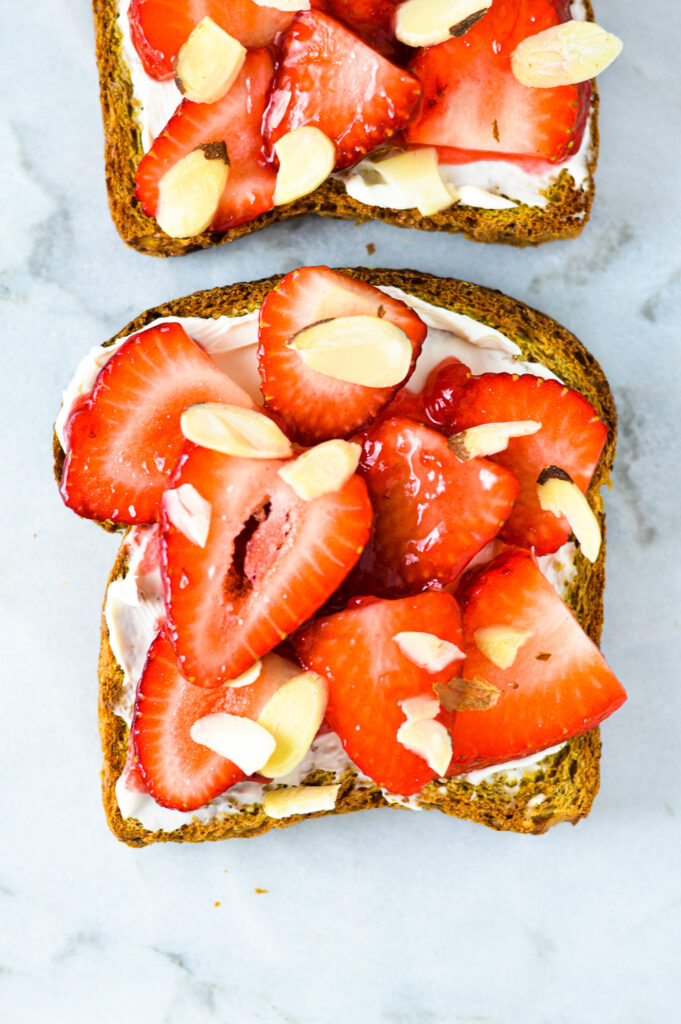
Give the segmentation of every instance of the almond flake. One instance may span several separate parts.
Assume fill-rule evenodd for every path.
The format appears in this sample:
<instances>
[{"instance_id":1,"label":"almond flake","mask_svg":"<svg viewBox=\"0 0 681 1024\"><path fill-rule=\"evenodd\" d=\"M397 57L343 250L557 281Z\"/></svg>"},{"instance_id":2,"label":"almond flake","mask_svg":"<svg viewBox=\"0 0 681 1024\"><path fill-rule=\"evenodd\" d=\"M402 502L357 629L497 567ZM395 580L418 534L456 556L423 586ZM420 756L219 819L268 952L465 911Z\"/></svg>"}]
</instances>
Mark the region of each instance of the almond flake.
<instances>
[{"instance_id":1,"label":"almond flake","mask_svg":"<svg viewBox=\"0 0 681 1024\"><path fill-rule=\"evenodd\" d=\"M398 6L394 19L395 34L400 41L411 47L421 47L435 45L452 37L464 35L486 12L491 2L480 0L407 0Z\"/></svg>"},{"instance_id":2,"label":"almond flake","mask_svg":"<svg viewBox=\"0 0 681 1024\"><path fill-rule=\"evenodd\" d=\"M542 423L537 421L528 420L524 421L494 422L481 424L467 429L448 438L448 445L451 450L460 460L465 461L478 457L484 457L498 453L506 449L511 438L532 435L541 429Z\"/></svg>"},{"instance_id":3,"label":"almond flake","mask_svg":"<svg viewBox=\"0 0 681 1024\"><path fill-rule=\"evenodd\" d=\"M275 738L261 725L247 717L221 712L216 712L197 720L190 729L190 736L194 742L207 747L235 764L247 775L259 771L268 760L275 748Z\"/></svg>"},{"instance_id":4,"label":"almond flake","mask_svg":"<svg viewBox=\"0 0 681 1024\"><path fill-rule=\"evenodd\" d=\"M432 147L424 147L405 152L386 158L375 164L376 170L387 183L400 189L412 206L419 210L422 216L430 216L453 205L457 197L452 194L442 180L438 167L437 151Z\"/></svg>"},{"instance_id":5,"label":"almond flake","mask_svg":"<svg viewBox=\"0 0 681 1024\"><path fill-rule=\"evenodd\" d=\"M335 318L317 322L301 330L288 341L288 345L296 351L307 366L320 373L349 383L378 388L393 387L401 382L407 376L413 357L411 342L404 331L383 317L358 315Z\"/></svg>"},{"instance_id":6,"label":"almond flake","mask_svg":"<svg viewBox=\"0 0 681 1024\"><path fill-rule=\"evenodd\" d=\"M439 700L425 694L421 694L414 697L401 700L399 704L405 715L407 721L416 721L421 720L434 719L441 709Z\"/></svg>"},{"instance_id":7,"label":"almond flake","mask_svg":"<svg viewBox=\"0 0 681 1024\"><path fill-rule=\"evenodd\" d=\"M608 67L620 53L623 47L621 40L593 22L572 20L549 28L525 39L516 47L511 56L511 65L514 76L522 85L538 88L550 88L575 84L591 79Z\"/></svg>"},{"instance_id":8,"label":"almond flake","mask_svg":"<svg viewBox=\"0 0 681 1024\"><path fill-rule=\"evenodd\" d=\"M520 649L533 634L529 631L506 626L500 625L478 629L473 635L473 639L480 652L497 667L503 670L512 666Z\"/></svg>"},{"instance_id":9,"label":"almond flake","mask_svg":"<svg viewBox=\"0 0 681 1024\"><path fill-rule=\"evenodd\" d=\"M308 671L294 677L280 687L268 702L257 720L275 739L276 745L270 757L260 770L263 775L269 778L278 778L286 775L300 763L308 751L324 717L328 696L328 687L325 679L314 672Z\"/></svg>"},{"instance_id":10,"label":"almond flake","mask_svg":"<svg viewBox=\"0 0 681 1024\"><path fill-rule=\"evenodd\" d=\"M419 667L431 673L435 673L443 670L455 660L464 658L464 654L456 645L427 632L406 631L393 635L393 640L399 648L403 655Z\"/></svg>"},{"instance_id":11,"label":"almond flake","mask_svg":"<svg viewBox=\"0 0 681 1024\"><path fill-rule=\"evenodd\" d=\"M448 711L463 711L484 710L494 706L498 701L500 694L500 690L479 676L475 676L472 680L461 678L454 678L443 684L435 684L434 689L443 707Z\"/></svg>"},{"instance_id":12,"label":"almond flake","mask_svg":"<svg viewBox=\"0 0 681 1024\"><path fill-rule=\"evenodd\" d=\"M284 12L296 12L310 9L310 0L253 0L254 3L261 7L270 8Z\"/></svg>"},{"instance_id":13,"label":"almond flake","mask_svg":"<svg viewBox=\"0 0 681 1024\"><path fill-rule=\"evenodd\" d=\"M239 688L254 683L259 676L262 670L262 662L258 660L241 674L226 682L222 685L232 688Z\"/></svg>"},{"instance_id":14,"label":"almond flake","mask_svg":"<svg viewBox=\"0 0 681 1024\"><path fill-rule=\"evenodd\" d=\"M315 446L281 468L278 473L300 498L306 501L310 501L329 493L334 493L340 490L355 473L362 450L360 445L338 439L333 439Z\"/></svg>"},{"instance_id":15,"label":"almond flake","mask_svg":"<svg viewBox=\"0 0 681 1024\"><path fill-rule=\"evenodd\" d=\"M247 51L243 45L221 28L209 17L204 17L196 26L178 53L175 65L175 80L179 90L186 99L199 103L214 103L227 93L236 79L244 62Z\"/></svg>"},{"instance_id":16,"label":"almond flake","mask_svg":"<svg viewBox=\"0 0 681 1024\"><path fill-rule=\"evenodd\" d=\"M212 508L211 503L204 499L191 484L182 484L177 488L166 490L162 499L163 508L169 522L191 542L204 549L209 534Z\"/></svg>"},{"instance_id":17,"label":"almond flake","mask_svg":"<svg viewBox=\"0 0 681 1024\"><path fill-rule=\"evenodd\" d=\"M407 720L397 731L397 739L406 749L423 758L438 777L444 776L452 757L452 745L449 732L441 722L431 719Z\"/></svg>"},{"instance_id":18,"label":"almond flake","mask_svg":"<svg viewBox=\"0 0 681 1024\"><path fill-rule=\"evenodd\" d=\"M257 459L280 459L290 457L293 452L290 442L273 420L258 411L237 406L219 403L202 403L190 407L181 414L181 429L187 439L204 447L237 457Z\"/></svg>"},{"instance_id":19,"label":"almond flake","mask_svg":"<svg viewBox=\"0 0 681 1024\"><path fill-rule=\"evenodd\" d=\"M333 170L336 162L336 150L333 141L319 129L313 126L306 126L288 133L275 143L274 149L279 162L273 201L275 206L285 205L314 191L326 180Z\"/></svg>"},{"instance_id":20,"label":"almond flake","mask_svg":"<svg viewBox=\"0 0 681 1024\"><path fill-rule=\"evenodd\" d=\"M265 813L272 818L281 819L297 815L304 815L324 811L333 811L335 807L340 784L319 786L303 786L287 787L265 792L262 805Z\"/></svg>"},{"instance_id":21,"label":"almond flake","mask_svg":"<svg viewBox=\"0 0 681 1024\"><path fill-rule=\"evenodd\" d=\"M584 556L592 563L596 561L601 547L601 533L599 523L585 496L566 472L558 467L552 466L542 471L537 482L537 494L541 508L567 520Z\"/></svg>"},{"instance_id":22,"label":"almond flake","mask_svg":"<svg viewBox=\"0 0 681 1024\"><path fill-rule=\"evenodd\" d=\"M177 162L159 181L159 195L155 218L162 230L172 238L190 238L202 233L211 223L217 210L219 201L228 179L229 165L226 147L223 141L202 145Z\"/></svg>"}]
</instances>

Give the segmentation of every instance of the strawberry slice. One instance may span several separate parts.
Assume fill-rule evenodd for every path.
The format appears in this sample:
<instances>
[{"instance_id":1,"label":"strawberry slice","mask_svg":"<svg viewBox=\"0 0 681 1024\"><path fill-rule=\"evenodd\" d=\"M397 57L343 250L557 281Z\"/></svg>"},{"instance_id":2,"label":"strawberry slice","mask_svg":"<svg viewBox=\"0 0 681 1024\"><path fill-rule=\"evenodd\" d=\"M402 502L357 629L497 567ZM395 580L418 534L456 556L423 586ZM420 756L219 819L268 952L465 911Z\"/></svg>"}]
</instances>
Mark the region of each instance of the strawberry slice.
<instances>
[{"instance_id":1,"label":"strawberry slice","mask_svg":"<svg viewBox=\"0 0 681 1024\"><path fill-rule=\"evenodd\" d=\"M243 66L234 84L221 100L210 104L201 104L183 100L176 112L140 162L135 175L136 197L147 215L154 218L158 205L160 180L177 163L200 145L220 141L225 142L230 163L229 175L211 229L218 232L249 222L272 208L276 173L265 164L262 154L263 141L261 127L267 93L273 70L272 58L266 48L248 52Z\"/></svg>"},{"instance_id":2,"label":"strawberry slice","mask_svg":"<svg viewBox=\"0 0 681 1024\"><path fill-rule=\"evenodd\" d=\"M79 405L67 424L67 451L60 488L64 503L81 516L120 524L151 523L158 519L162 491L185 442L180 427L181 413L192 404L204 401L218 401L251 408L253 404L247 393L220 370L202 348L189 338L180 324L170 322L151 327L129 338L102 368L89 397Z\"/></svg>"},{"instance_id":3,"label":"strawberry slice","mask_svg":"<svg viewBox=\"0 0 681 1024\"><path fill-rule=\"evenodd\" d=\"M384 315L387 320L404 330L412 342L413 358L405 382L411 374L426 334L426 327L417 314L401 301L391 298L373 286L351 279L322 266L296 270L284 277L277 287L267 295L260 312L258 358L266 405L282 423L288 436L303 444L312 444L334 437L347 436L372 419L405 381L392 388L376 388L347 383L320 373L306 366L296 351L287 346L288 340L301 329L320 320L357 315Z\"/></svg>"},{"instance_id":4,"label":"strawberry slice","mask_svg":"<svg viewBox=\"0 0 681 1024\"><path fill-rule=\"evenodd\" d=\"M352 582L356 592L370 586L374 593L393 595L433 587L440 588L455 580L471 559L496 536L510 512L518 490L518 483L511 472L485 459L462 462L449 449L445 438L427 427L405 419L396 418L377 423L362 434L363 450L359 471L366 481L375 512L375 530Z\"/></svg>"},{"instance_id":5,"label":"strawberry slice","mask_svg":"<svg viewBox=\"0 0 681 1024\"><path fill-rule=\"evenodd\" d=\"M286 677L280 666L289 664L275 654L263 660L260 673L254 682L240 687L222 687L210 690L195 686L185 680L178 669L174 648L163 630L151 646L138 690L131 732L137 757L139 772L149 792L160 805L180 810L192 810L208 802L245 777L243 771L232 762L191 738L190 731L195 722L207 715L220 712L256 719Z\"/></svg>"},{"instance_id":6,"label":"strawberry slice","mask_svg":"<svg viewBox=\"0 0 681 1024\"><path fill-rule=\"evenodd\" d=\"M589 402L579 393L554 380L547 380L527 374L519 375L493 373L454 379L445 371L434 381L426 400L427 413L435 423L453 433L487 422L534 420L543 424L536 434L511 439L507 449L490 457L495 462L511 470L520 483L520 491L511 514L501 530L501 536L508 544L534 548L539 555L556 551L568 538L570 531L567 521L541 509L536 492L537 478L544 468L554 465L565 470L583 493L587 491L607 437L607 429Z\"/></svg>"},{"instance_id":7,"label":"strawberry slice","mask_svg":"<svg viewBox=\"0 0 681 1024\"><path fill-rule=\"evenodd\" d=\"M356 562L368 537L371 524L371 508L363 481L355 475L338 491L310 501L302 501L277 473L283 461L239 459L188 444L168 485L172 489L188 483L211 505L210 528L204 548L192 542L170 522L165 501L162 520L161 557L169 632L185 677L199 686L214 687L239 674L308 619L339 585Z\"/></svg>"},{"instance_id":8,"label":"strawberry slice","mask_svg":"<svg viewBox=\"0 0 681 1024\"><path fill-rule=\"evenodd\" d=\"M393 18L397 7L402 0L324 0L323 7L329 14L346 25L371 46L390 59L406 60L410 48L401 45L396 38L393 29Z\"/></svg>"},{"instance_id":9,"label":"strawberry slice","mask_svg":"<svg viewBox=\"0 0 681 1024\"><path fill-rule=\"evenodd\" d=\"M298 14L283 40L283 49L278 61L265 120L265 136L271 146L288 132L306 125L315 125L336 144L336 170L348 166L384 142L405 126L420 97L419 83L411 74L392 64L337 21L318 11L311 10Z\"/></svg>"},{"instance_id":10,"label":"strawberry slice","mask_svg":"<svg viewBox=\"0 0 681 1024\"><path fill-rule=\"evenodd\" d=\"M591 83L551 88L529 88L516 81L511 69L511 53L523 39L566 20L563 4L556 5L548 0L494 0L489 10L465 35L419 51L410 67L421 83L424 99L420 112L409 125L405 134L407 142L448 148L441 153L441 160L451 161L498 158L558 162L579 150L590 107Z\"/></svg>"},{"instance_id":11,"label":"strawberry slice","mask_svg":"<svg viewBox=\"0 0 681 1024\"><path fill-rule=\"evenodd\" d=\"M468 680L479 676L501 691L497 704L483 711L457 712L452 732L453 754L450 775L530 755L591 729L622 705L627 696L595 644L588 637L527 552L515 551L500 554L489 566L465 579L459 594L463 615L465 655L463 674ZM502 670L480 652L475 642L476 631L500 626L531 633L520 647L511 666Z\"/></svg>"},{"instance_id":12,"label":"strawberry slice","mask_svg":"<svg viewBox=\"0 0 681 1024\"><path fill-rule=\"evenodd\" d=\"M287 30L295 15L255 3L251 0L143 0L131 0L128 15L132 41L147 73L153 78L160 80L172 78L174 73L174 59L192 31L204 17L209 17L225 31L248 48L262 47L272 43L278 33Z\"/></svg>"},{"instance_id":13,"label":"strawberry slice","mask_svg":"<svg viewBox=\"0 0 681 1024\"><path fill-rule=\"evenodd\" d=\"M407 796L417 792L437 775L424 758L406 749L397 739L397 732L407 719L399 701L419 696L434 698L433 684L446 682L463 662L455 660L438 672L430 672L410 661L392 637L403 632L428 632L461 648L460 615L455 598L443 593L425 593L395 601L360 598L342 612L317 620L296 636L294 646L304 666L326 677L329 685L327 720L340 737L346 752L363 773L391 792ZM436 718L449 727L452 717L442 709Z\"/></svg>"}]
</instances>

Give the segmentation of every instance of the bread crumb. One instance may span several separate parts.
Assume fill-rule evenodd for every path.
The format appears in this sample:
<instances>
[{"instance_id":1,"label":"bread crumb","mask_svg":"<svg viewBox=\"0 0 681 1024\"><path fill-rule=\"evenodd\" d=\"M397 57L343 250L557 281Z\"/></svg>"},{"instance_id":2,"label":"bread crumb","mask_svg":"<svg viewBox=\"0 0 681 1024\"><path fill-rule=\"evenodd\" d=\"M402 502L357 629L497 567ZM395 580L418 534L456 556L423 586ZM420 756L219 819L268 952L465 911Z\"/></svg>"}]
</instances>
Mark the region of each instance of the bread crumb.
<instances>
[{"instance_id":1,"label":"bread crumb","mask_svg":"<svg viewBox=\"0 0 681 1024\"><path fill-rule=\"evenodd\" d=\"M376 247L374 243L371 242L366 244L366 248L367 252L369 255L373 255L376 251Z\"/></svg>"},{"instance_id":2,"label":"bread crumb","mask_svg":"<svg viewBox=\"0 0 681 1024\"><path fill-rule=\"evenodd\" d=\"M221 905L220 901L215 901L214 905L215 907L219 907Z\"/></svg>"},{"instance_id":3,"label":"bread crumb","mask_svg":"<svg viewBox=\"0 0 681 1024\"><path fill-rule=\"evenodd\" d=\"M262 888L256 887L255 889L255 893L258 894L264 894L269 892L269 890Z\"/></svg>"}]
</instances>

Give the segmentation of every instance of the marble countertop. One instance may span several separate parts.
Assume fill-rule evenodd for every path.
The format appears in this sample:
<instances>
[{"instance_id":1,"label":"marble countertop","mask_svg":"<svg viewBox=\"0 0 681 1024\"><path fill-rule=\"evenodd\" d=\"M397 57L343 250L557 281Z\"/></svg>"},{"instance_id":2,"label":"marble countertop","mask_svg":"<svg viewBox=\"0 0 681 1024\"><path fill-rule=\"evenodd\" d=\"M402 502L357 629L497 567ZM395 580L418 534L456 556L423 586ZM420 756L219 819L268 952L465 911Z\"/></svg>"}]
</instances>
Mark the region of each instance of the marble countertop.
<instances>
[{"instance_id":1,"label":"marble countertop","mask_svg":"<svg viewBox=\"0 0 681 1024\"><path fill-rule=\"evenodd\" d=\"M594 216L580 239L527 251L478 246L461 238L309 219L275 227L221 249L173 260L150 259L124 247L107 214L91 14L86 3L39 0L4 7L0 66L2 378L3 470L0 643L3 687L0 1015L11 1024L82 1022L333 1024L340 1020L394 1024L658 1024L677 1019L681 993L681 781L679 689L681 321L679 10L676 0L638 4L597 0L598 19L625 40L625 53L602 78L601 156ZM62 390L81 355L147 307L194 290L316 263L414 267L497 287L547 312L577 334L601 362L611 382L621 416L619 451L608 506L608 577L603 650L629 690L629 702L603 729L602 788L591 816L577 827L559 826L541 838L500 834L435 814L387 810L315 822L250 841L130 850L109 834L100 803L96 695L99 607L117 541L63 509L52 480L50 437Z\"/></svg>"}]
</instances>

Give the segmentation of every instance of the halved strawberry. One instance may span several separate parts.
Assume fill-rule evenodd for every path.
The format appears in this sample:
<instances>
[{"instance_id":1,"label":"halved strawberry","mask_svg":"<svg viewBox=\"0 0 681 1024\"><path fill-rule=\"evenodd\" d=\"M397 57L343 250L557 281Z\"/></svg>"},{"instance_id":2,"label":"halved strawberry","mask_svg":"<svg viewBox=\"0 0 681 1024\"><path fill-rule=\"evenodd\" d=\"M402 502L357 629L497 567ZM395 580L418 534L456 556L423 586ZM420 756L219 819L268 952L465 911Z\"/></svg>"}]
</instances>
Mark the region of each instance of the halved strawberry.
<instances>
[{"instance_id":1,"label":"halved strawberry","mask_svg":"<svg viewBox=\"0 0 681 1024\"><path fill-rule=\"evenodd\" d=\"M272 59L267 49L259 49L248 53L236 81L222 99L210 104L201 104L184 100L141 161L135 174L136 196L146 214L154 218L158 205L160 180L176 163L202 144L224 141L230 162L229 175L211 229L217 232L248 222L272 208L276 175L273 169L265 164L262 154L263 140L261 128L267 93L273 69Z\"/></svg>"},{"instance_id":2,"label":"halved strawberry","mask_svg":"<svg viewBox=\"0 0 681 1024\"><path fill-rule=\"evenodd\" d=\"M131 732L141 776L149 792L160 805L180 810L191 810L201 806L244 778L244 772L233 763L191 738L190 731L195 722L207 715L222 712L256 719L264 707L285 679L278 664L284 660L274 655L263 660L260 673L254 682L244 686L207 689L195 686L185 680L178 669L174 648L163 630L151 646L138 690Z\"/></svg>"},{"instance_id":3,"label":"halved strawberry","mask_svg":"<svg viewBox=\"0 0 681 1024\"><path fill-rule=\"evenodd\" d=\"M450 775L527 756L564 741L597 725L623 703L627 696L601 654L527 553L515 550L498 556L489 566L465 579L459 594L462 609L466 659L462 675L469 680L479 676L501 691L497 704L483 711L458 712L452 730L453 754ZM475 641L476 631L501 626L530 633L519 649L511 666L502 670L480 652Z\"/></svg>"},{"instance_id":4,"label":"halved strawberry","mask_svg":"<svg viewBox=\"0 0 681 1024\"><path fill-rule=\"evenodd\" d=\"M397 7L402 0L323 0L322 7L331 15L345 24L371 46L390 59L405 58L410 51L396 40L393 28L393 18Z\"/></svg>"},{"instance_id":5,"label":"halved strawberry","mask_svg":"<svg viewBox=\"0 0 681 1024\"><path fill-rule=\"evenodd\" d=\"M518 484L512 473L485 459L462 462L449 449L445 438L427 427L405 419L394 418L375 425L362 433L363 453L358 470L366 481L375 512L374 533L351 584L360 590L371 585L374 593L390 595L421 590L427 587L444 587L456 578L478 551L496 536L509 515L518 490Z\"/></svg>"},{"instance_id":6,"label":"halved strawberry","mask_svg":"<svg viewBox=\"0 0 681 1024\"><path fill-rule=\"evenodd\" d=\"M323 266L303 268L288 274L267 296L260 310L258 359L266 405L281 421L288 436L303 444L313 444L326 439L351 434L373 418L411 374L426 334L426 327L417 314L401 301L391 298L375 287L352 279ZM407 377L396 387L376 388L347 383L320 373L306 366L296 351L287 346L287 342L301 329L320 320L357 315L380 315L406 332L412 344L413 358Z\"/></svg>"},{"instance_id":7,"label":"halved strawberry","mask_svg":"<svg viewBox=\"0 0 681 1024\"><path fill-rule=\"evenodd\" d=\"M325 676L330 686L326 720L339 735L350 758L366 775L391 792L407 796L417 792L437 774L422 757L406 749L397 739L397 732L407 718L400 702L417 696L434 697L433 684L447 681L462 663L456 660L437 672L430 672L411 661L392 638L403 632L428 632L460 648L461 641L459 608L450 594L425 593L395 601L360 598L343 611L325 618L318 619L294 638L295 650L305 667ZM436 718L448 727L452 717L442 709Z\"/></svg>"},{"instance_id":8,"label":"halved strawberry","mask_svg":"<svg viewBox=\"0 0 681 1024\"><path fill-rule=\"evenodd\" d=\"M501 536L507 543L523 547L533 547L538 555L556 551L568 538L570 531L567 521L541 509L536 492L537 479L542 470L553 465L565 470L582 492L586 493L607 437L607 429L589 402L579 393L554 380L547 380L528 374L491 373L454 380L445 372L434 381L426 400L427 413L435 423L453 433L487 422L534 420L542 423L542 428L536 434L511 439L506 450L489 457L495 462L511 470L520 483L520 490L512 512L501 531Z\"/></svg>"},{"instance_id":9,"label":"halved strawberry","mask_svg":"<svg viewBox=\"0 0 681 1024\"><path fill-rule=\"evenodd\" d=\"M174 60L179 50L198 23L205 17L209 17L223 29L248 48L261 47L272 43L276 35L289 27L295 15L247 0L137 0L131 0L128 14L132 40L147 73L153 78L161 80L174 77Z\"/></svg>"},{"instance_id":10,"label":"halved strawberry","mask_svg":"<svg viewBox=\"0 0 681 1024\"><path fill-rule=\"evenodd\" d=\"M282 53L278 61L265 120L265 135L270 147L288 132L306 125L316 126L336 144L336 170L348 166L384 142L405 126L420 97L419 83L411 74L392 64L337 21L318 11L310 10L297 15L291 27L284 37Z\"/></svg>"},{"instance_id":11,"label":"halved strawberry","mask_svg":"<svg viewBox=\"0 0 681 1024\"><path fill-rule=\"evenodd\" d=\"M67 449L60 489L65 504L83 517L123 524L151 523L158 519L162 491L185 442L179 425L182 412L196 402L217 401L252 408L251 398L215 364L201 347L189 338L180 324L169 322L146 329L127 340L100 371L91 394L72 415L67 426Z\"/></svg>"},{"instance_id":12,"label":"halved strawberry","mask_svg":"<svg viewBox=\"0 0 681 1024\"><path fill-rule=\"evenodd\" d=\"M407 142L448 148L442 155L443 160L504 158L555 161L565 160L579 149L590 107L591 83L552 88L529 88L516 81L511 69L511 53L523 39L567 19L551 0L494 0L488 12L465 35L419 51L410 66L423 87L423 101L419 114L410 122L405 133Z\"/></svg>"},{"instance_id":13,"label":"halved strawberry","mask_svg":"<svg viewBox=\"0 0 681 1024\"><path fill-rule=\"evenodd\" d=\"M368 537L371 524L371 507L363 481L354 475L340 490L311 501L302 501L277 473L283 461L241 459L193 446L187 446L169 483L169 489L189 483L211 506L210 527L205 548L193 543L170 522L165 503L162 521L161 555L169 633L183 674L196 685L214 687L237 675L308 619L339 585L356 562Z\"/></svg>"}]
</instances>

